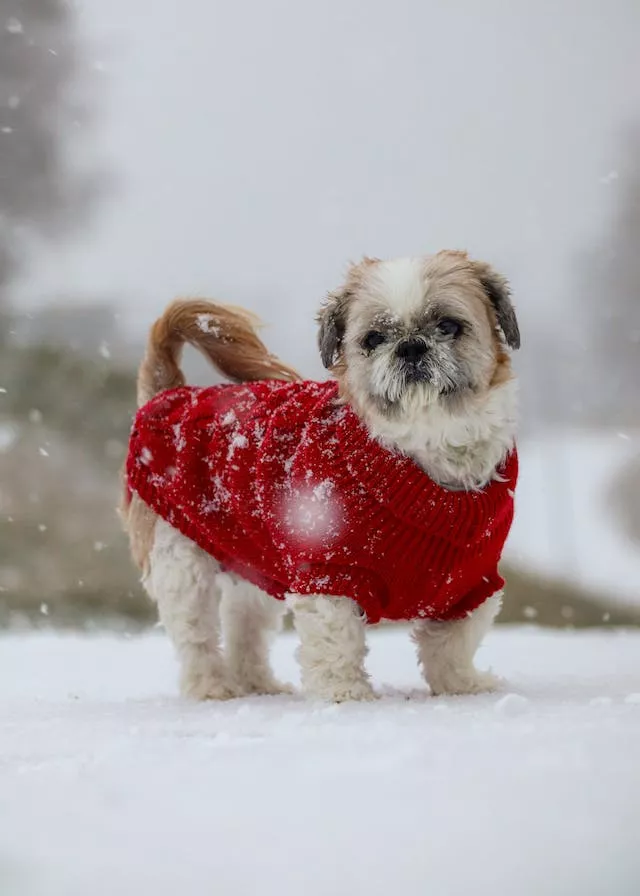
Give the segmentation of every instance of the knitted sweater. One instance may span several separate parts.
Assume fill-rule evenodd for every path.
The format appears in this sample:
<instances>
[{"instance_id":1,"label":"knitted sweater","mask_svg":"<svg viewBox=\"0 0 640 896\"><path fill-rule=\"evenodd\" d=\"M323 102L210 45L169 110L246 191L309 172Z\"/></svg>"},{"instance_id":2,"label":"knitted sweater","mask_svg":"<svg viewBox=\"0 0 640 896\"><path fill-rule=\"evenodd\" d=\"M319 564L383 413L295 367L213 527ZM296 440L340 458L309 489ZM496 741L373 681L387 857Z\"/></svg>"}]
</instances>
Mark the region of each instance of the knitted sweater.
<instances>
[{"instance_id":1,"label":"knitted sweater","mask_svg":"<svg viewBox=\"0 0 640 896\"><path fill-rule=\"evenodd\" d=\"M185 387L159 394L138 412L132 432L127 463L128 484L153 510L232 571L279 599L288 593L348 596L360 604L369 622L420 618L445 619L462 618L504 585L497 566L513 518L513 492L517 477L517 454L509 454L500 478L479 491L450 491L434 483L412 460L375 442L353 411L338 400L336 383L262 381L255 383L204 388Z\"/></svg>"}]
</instances>

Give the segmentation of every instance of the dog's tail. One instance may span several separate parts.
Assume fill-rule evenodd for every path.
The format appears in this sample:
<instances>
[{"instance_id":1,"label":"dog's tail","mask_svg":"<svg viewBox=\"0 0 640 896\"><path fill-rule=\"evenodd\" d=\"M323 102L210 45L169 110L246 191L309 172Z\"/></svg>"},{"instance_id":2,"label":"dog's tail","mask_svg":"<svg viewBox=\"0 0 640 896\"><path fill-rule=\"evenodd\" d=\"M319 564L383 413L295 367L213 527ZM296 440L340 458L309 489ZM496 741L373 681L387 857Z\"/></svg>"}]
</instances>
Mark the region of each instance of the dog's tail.
<instances>
[{"instance_id":1,"label":"dog's tail","mask_svg":"<svg viewBox=\"0 0 640 896\"><path fill-rule=\"evenodd\" d=\"M258 318L243 309L214 303L206 300L175 300L154 324L150 332L146 352L139 369L137 389L138 405L141 406L161 391L185 385L185 377L179 365L184 343L190 344L200 351L225 378L238 383L263 379L300 380L299 374L270 353L257 334Z\"/></svg>"}]
</instances>

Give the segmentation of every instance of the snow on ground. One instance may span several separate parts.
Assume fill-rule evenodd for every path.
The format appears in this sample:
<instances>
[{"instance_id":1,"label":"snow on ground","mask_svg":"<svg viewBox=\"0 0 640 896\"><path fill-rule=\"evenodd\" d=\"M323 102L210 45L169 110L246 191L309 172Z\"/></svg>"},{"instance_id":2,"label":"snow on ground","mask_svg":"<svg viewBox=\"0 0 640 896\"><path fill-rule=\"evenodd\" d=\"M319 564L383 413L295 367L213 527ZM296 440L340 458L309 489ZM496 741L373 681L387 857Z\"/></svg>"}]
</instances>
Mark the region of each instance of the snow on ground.
<instances>
[{"instance_id":1,"label":"snow on ground","mask_svg":"<svg viewBox=\"0 0 640 896\"><path fill-rule=\"evenodd\" d=\"M617 521L610 505L611 487L626 466L640 456L640 431L612 432L572 430L551 431L519 445L520 471L516 500L516 518L506 546L505 558L528 570L568 581L618 602L640 606L640 551Z\"/></svg>"},{"instance_id":2,"label":"snow on ground","mask_svg":"<svg viewBox=\"0 0 640 896\"><path fill-rule=\"evenodd\" d=\"M175 697L175 667L168 642L158 634L128 640L111 636L10 635L0 638L0 893L4 896L167 896L182 893L366 896L456 896L636 894L640 890L640 632L553 632L505 628L490 635L481 658L510 679L507 694L464 698L429 698L423 691L405 630L372 632L370 666L377 683L384 682L384 697L373 705L321 705L295 697L241 699L224 704L191 705ZM294 638L286 634L275 645L279 673L295 681Z\"/></svg>"}]
</instances>

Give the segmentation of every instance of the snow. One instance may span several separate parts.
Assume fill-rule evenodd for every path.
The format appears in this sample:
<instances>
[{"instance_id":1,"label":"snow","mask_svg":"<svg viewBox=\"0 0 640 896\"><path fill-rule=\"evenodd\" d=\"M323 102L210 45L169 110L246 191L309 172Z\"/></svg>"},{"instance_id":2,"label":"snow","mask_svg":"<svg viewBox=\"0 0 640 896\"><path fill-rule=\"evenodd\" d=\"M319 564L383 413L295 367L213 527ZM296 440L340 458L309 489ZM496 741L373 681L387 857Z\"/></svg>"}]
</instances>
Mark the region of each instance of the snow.
<instances>
[{"instance_id":1,"label":"snow","mask_svg":"<svg viewBox=\"0 0 640 896\"><path fill-rule=\"evenodd\" d=\"M344 529L345 523L345 511L342 503L337 496L332 496L333 484L330 480L324 480L316 486L303 486L291 487L282 500L282 506L276 509L288 533L296 541L311 547L315 545L324 545L327 550L331 547Z\"/></svg>"},{"instance_id":2,"label":"snow","mask_svg":"<svg viewBox=\"0 0 640 896\"><path fill-rule=\"evenodd\" d=\"M7 19L5 25L6 31L12 34L20 34L24 31L22 23L16 18L12 17Z\"/></svg>"},{"instance_id":3,"label":"snow","mask_svg":"<svg viewBox=\"0 0 640 896\"><path fill-rule=\"evenodd\" d=\"M175 696L175 667L168 641L157 633L138 638L13 634L0 638L0 892L5 896L63 896L197 893L334 896L505 894L559 896L636 893L640 874L637 832L640 828L640 632L610 631L579 633L504 628L490 635L481 658L510 679L505 693L478 697L433 699L425 696L405 630L371 631L370 667L377 683L384 682L384 697L374 704L322 705L298 697L248 698L221 704L188 704ZM286 635L275 644L276 669L283 677L295 680L294 637Z\"/></svg>"},{"instance_id":4,"label":"snow","mask_svg":"<svg viewBox=\"0 0 640 896\"><path fill-rule=\"evenodd\" d=\"M197 315L197 327L204 333L211 334L217 337L220 335L220 328L215 317L211 314L207 313L201 313Z\"/></svg>"},{"instance_id":5,"label":"snow","mask_svg":"<svg viewBox=\"0 0 640 896\"><path fill-rule=\"evenodd\" d=\"M12 423L0 422L0 453L8 452L18 438L19 433L16 427Z\"/></svg>"},{"instance_id":6,"label":"snow","mask_svg":"<svg viewBox=\"0 0 640 896\"><path fill-rule=\"evenodd\" d=\"M543 434L519 445L520 469L516 498L516 516L505 550L505 559L525 569L568 581L617 602L640 606L640 547L630 539L616 519L609 502L611 487L629 464L640 456L640 432L596 432L570 430Z\"/></svg>"},{"instance_id":7,"label":"snow","mask_svg":"<svg viewBox=\"0 0 640 896\"><path fill-rule=\"evenodd\" d=\"M226 458L227 462L233 459L234 456L237 449L246 448L249 443L246 436L236 431L230 439Z\"/></svg>"}]
</instances>

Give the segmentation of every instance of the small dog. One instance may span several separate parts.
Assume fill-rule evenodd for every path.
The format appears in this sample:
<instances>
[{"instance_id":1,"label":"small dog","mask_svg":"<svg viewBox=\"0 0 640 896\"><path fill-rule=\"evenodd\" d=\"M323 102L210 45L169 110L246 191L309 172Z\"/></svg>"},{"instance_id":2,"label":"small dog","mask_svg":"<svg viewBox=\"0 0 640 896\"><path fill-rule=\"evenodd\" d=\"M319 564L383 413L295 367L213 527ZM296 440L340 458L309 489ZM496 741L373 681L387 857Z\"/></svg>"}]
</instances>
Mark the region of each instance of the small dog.
<instances>
[{"instance_id":1,"label":"small dog","mask_svg":"<svg viewBox=\"0 0 640 896\"><path fill-rule=\"evenodd\" d=\"M508 351L520 347L519 329L506 280L486 264L454 250L432 256L388 261L367 258L350 268L344 287L330 294L318 316L321 359L336 379L323 384L306 382L269 352L255 333L255 321L246 312L201 301L173 303L152 330L137 382L140 409L131 437L122 510L135 560L180 658L182 693L198 699L224 699L250 693L275 694L289 689L275 679L268 662L269 640L288 604L300 639L298 654L304 690L311 696L335 702L375 697L365 666L365 624L383 619L411 619L420 664L433 694L471 694L494 689L498 679L473 667L474 654L500 608L502 580L496 568L512 519L517 462L514 445L518 390ZM177 359L185 341L200 349L233 384L201 389L186 386Z\"/></svg>"}]
</instances>

